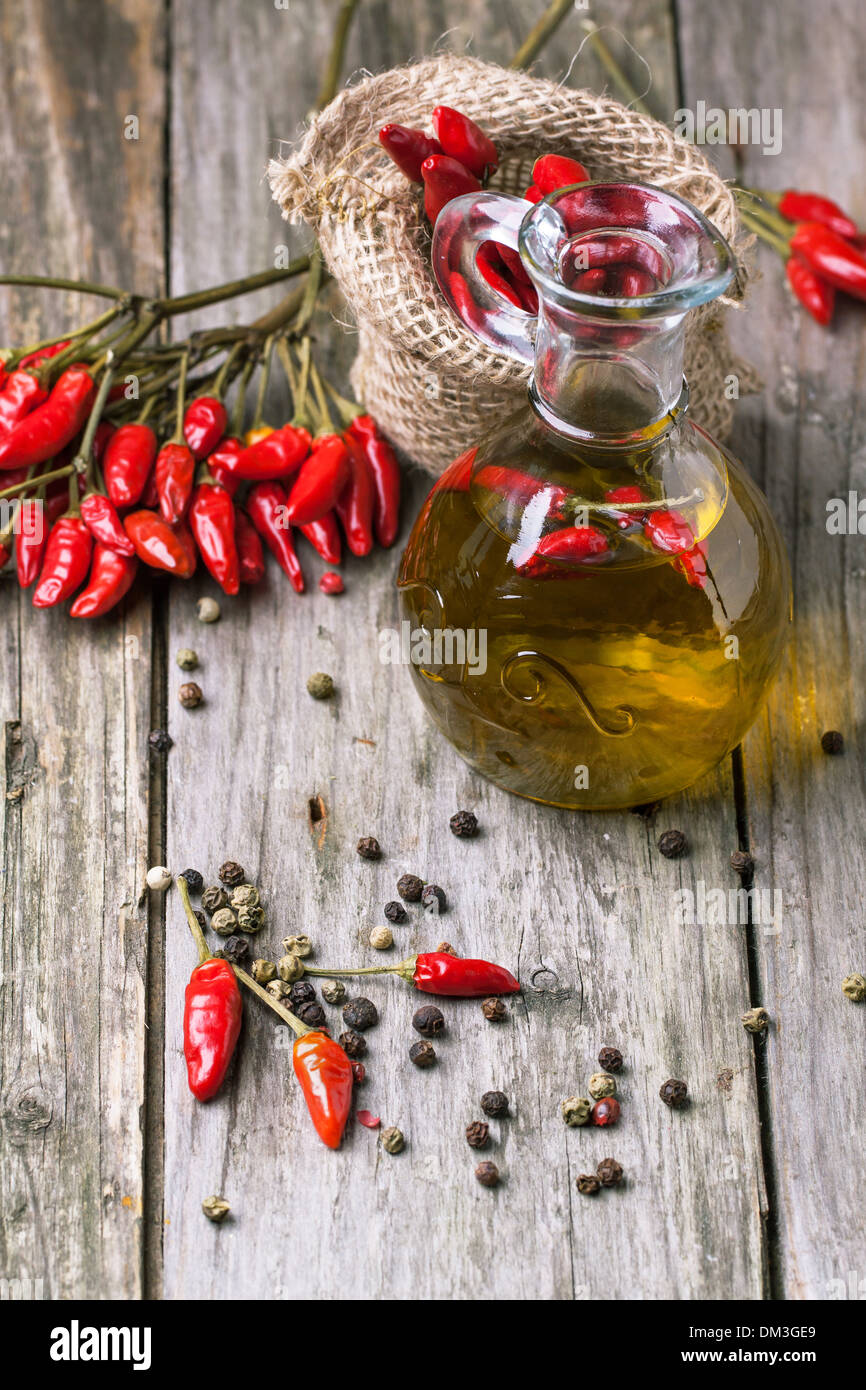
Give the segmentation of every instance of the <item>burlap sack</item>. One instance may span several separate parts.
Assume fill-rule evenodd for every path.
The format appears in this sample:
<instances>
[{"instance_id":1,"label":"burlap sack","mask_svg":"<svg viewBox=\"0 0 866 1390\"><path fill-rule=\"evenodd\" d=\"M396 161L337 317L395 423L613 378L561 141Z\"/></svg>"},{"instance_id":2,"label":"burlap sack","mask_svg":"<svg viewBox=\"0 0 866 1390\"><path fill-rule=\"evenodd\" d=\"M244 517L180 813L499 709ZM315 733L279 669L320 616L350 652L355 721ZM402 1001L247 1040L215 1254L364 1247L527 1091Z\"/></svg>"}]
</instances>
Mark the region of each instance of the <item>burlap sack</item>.
<instances>
[{"instance_id":1,"label":"burlap sack","mask_svg":"<svg viewBox=\"0 0 866 1390\"><path fill-rule=\"evenodd\" d=\"M359 331L359 351L352 373L353 390L400 449L435 475L522 400L529 369L482 344L456 319L438 291L430 265L430 232L424 218L419 185L411 185L383 153L376 135L387 121L430 130L431 110L440 103L457 107L481 123L497 145L502 163L494 183L505 191L520 192L528 183L532 161L540 152L553 151L580 158L594 178L643 181L675 192L698 206L740 253L742 240L733 194L698 149L676 138L664 126L609 99L466 57L444 55L361 81L341 93L311 124L298 150L287 159L271 161L269 176L273 194L290 222L307 221L316 232L325 260L355 315ZM741 392L751 387L749 368L732 356L722 321L727 299L694 310L687 325L686 362L693 417L719 439L730 427L732 404L725 390L725 377L736 374ZM744 290L745 270L741 272L737 294Z\"/></svg>"}]
</instances>

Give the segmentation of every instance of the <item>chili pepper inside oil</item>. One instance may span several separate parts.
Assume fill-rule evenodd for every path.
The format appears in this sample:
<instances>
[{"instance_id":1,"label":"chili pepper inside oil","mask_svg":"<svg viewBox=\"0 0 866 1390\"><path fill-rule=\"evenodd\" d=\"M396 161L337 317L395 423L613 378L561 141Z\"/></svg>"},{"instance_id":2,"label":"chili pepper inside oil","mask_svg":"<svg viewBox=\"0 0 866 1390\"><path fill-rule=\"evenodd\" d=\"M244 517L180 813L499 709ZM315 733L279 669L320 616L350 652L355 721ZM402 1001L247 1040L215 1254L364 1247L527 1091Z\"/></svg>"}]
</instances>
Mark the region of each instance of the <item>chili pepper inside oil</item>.
<instances>
[{"instance_id":1,"label":"chili pepper inside oil","mask_svg":"<svg viewBox=\"0 0 866 1390\"><path fill-rule=\"evenodd\" d=\"M434 267L447 298L452 266L470 278L485 341L533 364L529 401L448 470L430 492L408 542L399 577L402 611L401 650L426 709L466 761L505 789L542 802L575 809L623 808L656 800L689 786L737 745L754 719L779 666L791 616L789 572L784 547L765 500L744 469L690 418L681 362L686 311L722 292L733 278L732 252L699 212L672 195L638 185L588 184L550 196L534 207L505 195L483 194L457 199L440 215L434 238ZM497 239L518 249L542 301L537 322L499 299L471 269L478 242L495 231ZM605 272L601 294L576 290L586 269ZM649 292L627 297L639 280Z\"/></svg>"}]
</instances>

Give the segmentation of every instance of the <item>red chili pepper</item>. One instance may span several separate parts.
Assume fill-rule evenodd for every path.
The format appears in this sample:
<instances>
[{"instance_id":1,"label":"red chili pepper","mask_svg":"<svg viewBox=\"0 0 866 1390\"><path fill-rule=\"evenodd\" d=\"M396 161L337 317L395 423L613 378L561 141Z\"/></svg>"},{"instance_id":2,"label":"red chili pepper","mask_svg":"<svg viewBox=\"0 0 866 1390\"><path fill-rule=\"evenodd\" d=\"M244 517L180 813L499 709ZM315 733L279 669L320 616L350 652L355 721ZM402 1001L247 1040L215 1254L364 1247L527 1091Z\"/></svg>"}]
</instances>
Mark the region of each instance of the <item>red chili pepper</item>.
<instances>
[{"instance_id":1,"label":"red chili pepper","mask_svg":"<svg viewBox=\"0 0 866 1390\"><path fill-rule=\"evenodd\" d=\"M49 535L38 583L32 601L36 608L47 608L62 602L73 594L87 578L93 546L91 534L80 516L66 513L58 519Z\"/></svg>"},{"instance_id":2,"label":"red chili pepper","mask_svg":"<svg viewBox=\"0 0 866 1390\"><path fill-rule=\"evenodd\" d=\"M591 526L578 527L567 527L550 533L540 539L533 554L525 561L517 565L517 573L527 576L534 576L540 572L546 573L552 562L567 562L573 565L587 563L608 552L610 548L607 538L599 529Z\"/></svg>"},{"instance_id":3,"label":"red chili pepper","mask_svg":"<svg viewBox=\"0 0 866 1390\"><path fill-rule=\"evenodd\" d=\"M501 259L510 277L511 282L521 299L523 307L531 314L538 314L538 297L537 292L525 268L518 252L503 244L495 243Z\"/></svg>"},{"instance_id":4,"label":"red chili pepper","mask_svg":"<svg viewBox=\"0 0 866 1390\"><path fill-rule=\"evenodd\" d=\"M456 302L457 312L463 323L477 332L483 328L485 319L485 313L476 301L464 277L458 271L450 271L449 276L449 283L453 297Z\"/></svg>"},{"instance_id":5,"label":"red chili pepper","mask_svg":"<svg viewBox=\"0 0 866 1390\"><path fill-rule=\"evenodd\" d=\"M475 997L520 992L519 982L506 968L483 960L460 958L445 952L432 952L417 955L400 964L405 966L414 961L411 981L421 992L454 997Z\"/></svg>"},{"instance_id":6,"label":"red chili pepper","mask_svg":"<svg viewBox=\"0 0 866 1390\"><path fill-rule=\"evenodd\" d=\"M857 298L866 299L866 256L824 225L813 221L801 224L796 229L790 240L791 250L817 274L832 285Z\"/></svg>"},{"instance_id":7,"label":"red chili pepper","mask_svg":"<svg viewBox=\"0 0 866 1390\"><path fill-rule=\"evenodd\" d=\"M338 595L343 593L345 588L342 576L333 571L329 571L322 574L318 582L319 588L323 593L330 595Z\"/></svg>"},{"instance_id":8,"label":"red chili pepper","mask_svg":"<svg viewBox=\"0 0 866 1390\"><path fill-rule=\"evenodd\" d=\"M311 1118L320 1138L331 1150L339 1147L351 1107L353 1088L353 1079L351 1063L343 1048L325 1032L316 1029L295 1040L293 1051L293 1065L296 1077L302 1089Z\"/></svg>"},{"instance_id":9,"label":"red chili pepper","mask_svg":"<svg viewBox=\"0 0 866 1390\"><path fill-rule=\"evenodd\" d=\"M92 445L92 454L96 464L101 467L109 442L116 432L117 427L108 420L103 419L98 422Z\"/></svg>"},{"instance_id":10,"label":"red chili pepper","mask_svg":"<svg viewBox=\"0 0 866 1390\"><path fill-rule=\"evenodd\" d=\"M541 494L545 495L547 506L545 515L557 520L565 519L564 503L573 495L567 487L547 482L540 478L506 466L487 464L478 469L475 479L476 485L496 493L507 500L516 502L524 507Z\"/></svg>"},{"instance_id":11,"label":"red chili pepper","mask_svg":"<svg viewBox=\"0 0 866 1390\"><path fill-rule=\"evenodd\" d=\"M303 593L305 588L303 573L294 548L290 527L286 520L287 494L278 482L262 482L252 488L246 502L247 511L253 524L298 593Z\"/></svg>"},{"instance_id":12,"label":"red chili pepper","mask_svg":"<svg viewBox=\"0 0 866 1390\"><path fill-rule=\"evenodd\" d=\"M174 525L184 518L192 496L195 468L195 461L191 449L185 444L170 442L163 445L157 456L155 474L160 513L167 524Z\"/></svg>"},{"instance_id":13,"label":"red chili pepper","mask_svg":"<svg viewBox=\"0 0 866 1390\"><path fill-rule=\"evenodd\" d=\"M814 222L825 226L842 238L851 239L858 235L858 227L835 202L818 194L788 188L782 195L778 203L778 208L783 216L794 222Z\"/></svg>"},{"instance_id":14,"label":"red chili pepper","mask_svg":"<svg viewBox=\"0 0 866 1390\"><path fill-rule=\"evenodd\" d=\"M70 340L66 340L37 350L21 358L18 364L18 368L37 367L43 362L53 358L70 346Z\"/></svg>"},{"instance_id":15,"label":"red chili pepper","mask_svg":"<svg viewBox=\"0 0 866 1390\"><path fill-rule=\"evenodd\" d=\"M140 505L148 510L157 511L159 507L159 497L158 492L155 465L151 470L147 477L140 501Z\"/></svg>"},{"instance_id":16,"label":"red chili pepper","mask_svg":"<svg viewBox=\"0 0 866 1390\"><path fill-rule=\"evenodd\" d=\"M46 399L48 393L34 374L18 369L9 374L0 393L0 437L4 436Z\"/></svg>"},{"instance_id":17,"label":"red chili pepper","mask_svg":"<svg viewBox=\"0 0 866 1390\"><path fill-rule=\"evenodd\" d=\"M218 446L226 431L228 424L228 416L224 404L215 396L201 396L191 401L186 408L183 419L183 435L197 462L204 459Z\"/></svg>"},{"instance_id":18,"label":"red chili pepper","mask_svg":"<svg viewBox=\"0 0 866 1390\"><path fill-rule=\"evenodd\" d=\"M481 183L474 175L455 159L445 155L435 155L429 157L423 162L421 170L424 184L424 204L426 216L432 224L444 206L458 196L481 190Z\"/></svg>"},{"instance_id":19,"label":"red chili pepper","mask_svg":"<svg viewBox=\"0 0 866 1390\"><path fill-rule=\"evenodd\" d=\"M156 512L146 509L142 509L125 516L123 524L139 558L149 567L167 571L179 578L188 579L195 571L197 562L194 541L186 525L171 526Z\"/></svg>"},{"instance_id":20,"label":"red chili pepper","mask_svg":"<svg viewBox=\"0 0 866 1390\"><path fill-rule=\"evenodd\" d=\"M603 267L595 267L581 272L573 284L573 288L579 292L598 296L606 291L609 271Z\"/></svg>"},{"instance_id":21,"label":"red chili pepper","mask_svg":"<svg viewBox=\"0 0 866 1390\"><path fill-rule=\"evenodd\" d=\"M260 538L250 519L242 509L236 507L235 524L235 539L239 561L239 576L242 584L258 584L263 577L265 569L264 556Z\"/></svg>"},{"instance_id":22,"label":"red chili pepper","mask_svg":"<svg viewBox=\"0 0 866 1390\"><path fill-rule=\"evenodd\" d=\"M209 470L215 480L223 486L233 499L242 480L234 470L236 462L243 452L244 447L240 440L232 436L227 436L221 440L217 447L208 456L207 461Z\"/></svg>"},{"instance_id":23,"label":"red chili pepper","mask_svg":"<svg viewBox=\"0 0 866 1390\"><path fill-rule=\"evenodd\" d=\"M533 185L545 196L563 188L588 181L590 176L584 166L578 161L565 156L551 154L542 156L535 161L532 172Z\"/></svg>"},{"instance_id":24,"label":"red chili pepper","mask_svg":"<svg viewBox=\"0 0 866 1390\"><path fill-rule=\"evenodd\" d=\"M817 322L823 326L829 325L834 311L836 291L834 287L820 277L803 261L796 255L791 255L786 262L786 273L788 281L797 299Z\"/></svg>"},{"instance_id":25,"label":"red chili pepper","mask_svg":"<svg viewBox=\"0 0 866 1390\"><path fill-rule=\"evenodd\" d=\"M523 308L523 303L515 288L510 285L501 272L502 268L495 244L489 240L479 248L476 258L476 265L479 272L487 283L510 303L518 308Z\"/></svg>"},{"instance_id":26,"label":"red chili pepper","mask_svg":"<svg viewBox=\"0 0 866 1390\"><path fill-rule=\"evenodd\" d=\"M392 160L410 181L422 183L421 165L426 158L443 152L439 142L422 131L390 122L379 130L379 140Z\"/></svg>"},{"instance_id":27,"label":"red chili pepper","mask_svg":"<svg viewBox=\"0 0 866 1390\"><path fill-rule=\"evenodd\" d=\"M100 617L115 607L130 589L137 573L139 562L135 555L130 556L120 553L115 549L97 542L94 547L88 585L76 598L70 609L70 616L74 618Z\"/></svg>"},{"instance_id":28,"label":"red chili pepper","mask_svg":"<svg viewBox=\"0 0 866 1390\"><path fill-rule=\"evenodd\" d=\"M376 539L381 546L388 548L395 542L399 527L401 473L398 461L391 446L381 433L374 419L368 415L360 415L353 420L348 431L360 445L372 472L375 491L375 510L374 515Z\"/></svg>"},{"instance_id":29,"label":"red chili pepper","mask_svg":"<svg viewBox=\"0 0 866 1390\"><path fill-rule=\"evenodd\" d=\"M708 575L705 553L702 544L695 544L694 532L688 521L679 512L658 510L650 513L644 524L645 533L655 549L677 557L672 563L676 570L684 575L691 587L704 588Z\"/></svg>"},{"instance_id":30,"label":"red chili pepper","mask_svg":"<svg viewBox=\"0 0 866 1390\"><path fill-rule=\"evenodd\" d=\"M17 576L20 587L28 589L40 573L50 531L57 520L68 508L68 490L65 488L43 500L38 498L24 498L21 502L17 519L17 532L15 549Z\"/></svg>"},{"instance_id":31,"label":"red chili pepper","mask_svg":"<svg viewBox=\"0 0 866 1390\"><path fill-rule=\"evenodd\" d=\"M195 967L186 988L183 1026L184 1048L190 1092L200 1101L210 1100L221 1087L235 1048L242 1021L242 1003L239 987L230 963L226 960L210 957Z\"/></svg>"},{"instance_id":32,"label":"red chili pepper","mask_svg":"<svg viewBox=\"0 0 866 1390\"><path fill-rule=\"evenodd\" d=\"M525 191L523 196L525 200L535 204L541 201L545 195L541 191L535 184L531 184Z\"/></svg>"},{"instance_id":33,"label":"red chili pepper","mask_svg":"<svg viewBox=\"0 0 866 1390\"><path fill-rule=\"evenodd\" d=\"M80 502L80 514L95 541L124 555L130 556L134 554L134 547L127 534L113 504L107 496L94 491L87 494Z\"/></svg>"},{"instance_id":34,"label":"red chili pepper","mask_svg":"<svg viewBox=\"0 0 866 1390\"><path fill-rule=\"evenodd\" d=\"M108 496L116 508L124 508L135 505L141 498L150 474L158 449L157 435L148 424L128 424L120 426L108 442L105 452L102 468Z\"/></svg>"},{"instance_id":35,"label":"red chili pepper","mask_svg":"<svg viewBox=\"0 0 866 1390\"><path fill-rule=\"evenodd\" d=\"M705 550L703 543L699 543L691 550L682 554L672 561L673 568L684 576L691 587L705 588L708 577L708 569Z\"/></svg>"},{"instance_id":36,"label":"red chili pepper","mask_svg":"<svg viewBox=\"0 0 866 1390\"><path fill-rule=\"evenodd\" d=\"M229 458L227 465L239 478L251 481L266 481L285 478L300 466L309 453L311 437L307 430L288 424L260 439L242 451L233 464Z\"/></svg>"},{"instance_id":37,"label":"red chili pepper","mask_svg":"<svg viewBox=\"0 0 866 1390\"><path fill-rule=\"evenodd\" d=\"M605 499L607 503L635 504L645 502L649 504L650 500L639 486L633 485L627 485L605 492ZM644 510L636 512L611 513L611 519L615 521L619 528L625 530L642 523L646 513Z\"/></svg>"},{"instance_id":38,"label":"red chili pepper","mask_svg":"<svg viewBox=\"0 0 866 1390\"><path fill-rule=\"evenodd\" d=\"M461 112L446 106L437 106L432 113L432 124L445 155L457 161L479 179L493 172L498 166L498 152L493 142L477 124Z\"/></svg>"},{"instance_id":39,"label":"red chili pepper","mask_svg":"<svg viewBox=\"0 0 866 1390\"><path fill-rule=\"evenodd\" d=\"M477 453L477 447L473 447L453 461L436 482L431 490L431 496L435 493L442 491L457 492L468 492L470 488L472 470Z\"/></svg>"},{"instance_id":40,"label":"red chili pepper","mask_svg":"<svg viewBox=\"0 0 866 1390\"><path fill-rule=\"evenodd\" d=\"M89 370L80 363L67 368L58 379L47 399L27 414L0 440L0 470L35 466L54 456L80 432L86 422L95 392L94 382Z\"/></svg>"},{"instance_id":41,"label":"red chili pepper","mask_svg":"<svg viewBox=\"0 0 866 1390\"><path fill-rule=\"evenodd\" d=\"M237 594L240 586L239 558L235 538L235 509L229 493L219 484L203 481L196 487L189 513L189 521L192 532L207 569L228 596Z\"/></svg>"},{"instance_id":42,"label":"red chili pepper","mask_svg":"<svg viewBox=\"0 0 866 1390\"><path fill-rule=\"evenodd\" d=\"M315 440L309 455L302 465L288 497L288 520L292 525L303 526L320 519L334 508L350 476L348 450L341 436L334 434L327 434Z\"/></svg>"},{"instance_id":43,"label":"red chili pepper","mask_svg":"<svg viewBox=\"0 0 866 1390\"><path fill-rule=\"evenodd\" d=\"M341 539L335 513L331 511L315 521L303 525L298 528L321 557L329 564L340 564L342 551Z\"/></svg>"},{"instance_id":44,"label":"red chili pepper","mask_svg":"<svg viewBox=\"0 0 866 1390\"><path fill-rule=\"evenodd\" d=\"M361 443L348 429L344 437L349 457L349 479L336 505L336 512L343 526L350 552L357 556L366 556L373 549L373 518L376 496L376 490L371 468Z\"/></svg>"},{"instance_id":45,"label":"red chili pepper","mask_svg":"<svg viewBox=\"0 0 866 1390\"><path fill-rule=\"evenodd\" d=\"M612 297L619 298L633 298L652 293L656 288L656 284L652 276L645 270L627 266L622 268L611 267L608 273L609 284L606 293Z\"/></svg>"}]
</instances>

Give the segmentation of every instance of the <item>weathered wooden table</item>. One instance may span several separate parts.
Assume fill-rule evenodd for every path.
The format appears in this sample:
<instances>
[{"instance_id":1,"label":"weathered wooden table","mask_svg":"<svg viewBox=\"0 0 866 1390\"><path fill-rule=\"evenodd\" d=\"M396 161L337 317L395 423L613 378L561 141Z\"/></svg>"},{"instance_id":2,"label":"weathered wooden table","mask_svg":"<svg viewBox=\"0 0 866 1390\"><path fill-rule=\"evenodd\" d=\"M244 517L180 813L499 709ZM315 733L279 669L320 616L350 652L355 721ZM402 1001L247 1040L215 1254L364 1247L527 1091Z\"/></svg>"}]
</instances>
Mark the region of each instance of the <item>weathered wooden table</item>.
<instances>
[{"instance_id":1,"label":"weathered wooden table","mask_svg":"<svg viewBox=\"0 0 866 1390\"><path fill-rule=\"evenodd\" d=\"M81 629L59 611L36 613L9 577L1 582L0 710L5 728L2 917L2 1280L40 1281L44 1296L466 1298L819 1298L854 1296L863 1277L862 1114L865 1014L840 994L841 977L863 965L865 779L858 747L866 656L864 537L827 534L826 501L866 486L862 311L845 303L829 335L796 310L766 252L767 274L733 328L740 347L765 375L766 391L739 403L734 446L766 490L789 543L797 595L796 634L770 707L736 760L662 808L652 828L636 816L561 814L509 798L477 779L426 723L402 669L379 665L377 631L395 620L395 551L348 566L345 598L294 597L281 576L225 608L218 626L198 626L193 606L205 580L140 592L122 614ZM287 230L269 200L262 169L280 138L292 140L313 98L333 19L333 4L134 0L17 5L0 3L0 260L3 270L89 276L150 292L195 288L269 265ZM447 917L395 929L403 955L446 935L462 953L489 955L518 968L524 988L504 1026L488 1026L474 1002L450 1004L437 1068L419 1073L407 1062L415 997L398 983L370 982L382 1021L371 1037L365 1105L407 1133L407 1151L392 1158L357 1124L336 1156L313 1139L290 1070L286 1032L253 1003L228 1089L207 1108L190 1103L181 1049L182 991L194 958L176 892L154 903L143 890L148 862L214 870L229 855L244 864L269 903L268 950L288 931L308 930L324 963L370 955L364 936L407 869L442 882L452 900ZM654 108L670 117L678 106L782 108L783 152L716 150L722 169L756 185L817 184L866 219L862 182L863 86L858 5L792 0L783 7L613 0L593 7L596 20L620 28L652 65ZM379 69L446 44L506 62L543 6L468 0L392 5L367 2L356 23L345 69ZM782 895L775 924L676 926L674 892L736 887L727 858L740 845L757 857L756 887ZM613 1132L565 1129L559 1100L583 1089L602 1043L623 1047L623 1121ZM514 1117L492 1125L502 1187L480 1189L462 1131L488 1087L509 1092ZM30 341L81 309L72 297L4 294L4 339ZM575 1176L609 1152L625 1165L628 1184L594 1203L576 1194ZM178 706L177 648L198 648L207 703L193 714ZM540 71L563 73L581 39L579 10L545 51ZM319 347L342 374L353 357L353 334L322 318ZM679 1114L660 1105L657 1087L670 1074L688 1079L693 1103ZM446 822L457 807L474 807L485 829L479 841L454 840ZM309 701L303 683L316 668L333 672L340 695L330 706ZM669 863L654 848L658 832L687 828L692 855ZM215 1190L230 1199L234 1219L217 1229L202 1218L200 1200ZM772 1013L771 1033L753 1045L738 1016L758 1002ZM147 733L167 725L176 743L164 764L147 759ZM585 51L568 80L600 89L605 74ZM847 756L830 760L818 747L825 727L846 732ZM378 865L354 855L357 836L374 833L386 852ZM418 477L406 498L407 526L427 483ZM274 293L237 305L238 316L265 311ZM123 138L127 116L138 116L139 140Z\"/></svg>"}]
</instances>

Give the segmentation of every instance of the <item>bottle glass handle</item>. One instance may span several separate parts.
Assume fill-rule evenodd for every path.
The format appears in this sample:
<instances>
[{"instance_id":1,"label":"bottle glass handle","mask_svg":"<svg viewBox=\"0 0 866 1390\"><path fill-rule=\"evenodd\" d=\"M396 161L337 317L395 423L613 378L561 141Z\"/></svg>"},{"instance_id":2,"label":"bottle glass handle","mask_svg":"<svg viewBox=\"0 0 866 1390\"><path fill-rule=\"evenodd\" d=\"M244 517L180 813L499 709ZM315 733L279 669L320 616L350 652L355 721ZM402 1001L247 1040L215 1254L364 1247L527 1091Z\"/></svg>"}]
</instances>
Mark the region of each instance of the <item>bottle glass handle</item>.
<instances>
[{"instance_id":1,"label":"bottle glass handle","mask_svg":"<svg viewBox=\"0 0 866 1390\"><path fill-rule=\"evenodd\" d=\"M536 317L512 305L488 284L476 266L476 256L483 243L493 240L517 252L520 224L535 205L514 195L482 192L466 194L452 200L444 207L437 218L433 234L432 263L437 282L448 303L467 328L491 348L529 364L534 361L534 337Z\"/></svg>"}]
</instances>

